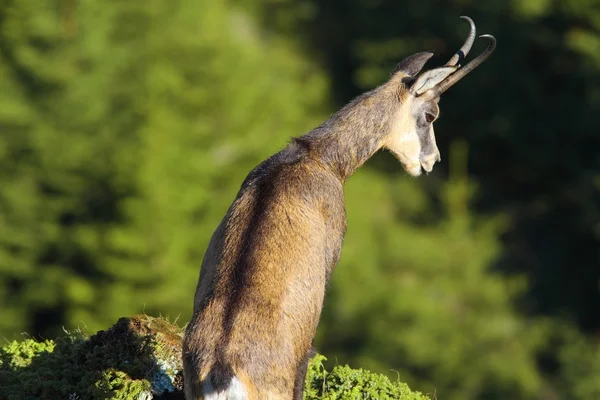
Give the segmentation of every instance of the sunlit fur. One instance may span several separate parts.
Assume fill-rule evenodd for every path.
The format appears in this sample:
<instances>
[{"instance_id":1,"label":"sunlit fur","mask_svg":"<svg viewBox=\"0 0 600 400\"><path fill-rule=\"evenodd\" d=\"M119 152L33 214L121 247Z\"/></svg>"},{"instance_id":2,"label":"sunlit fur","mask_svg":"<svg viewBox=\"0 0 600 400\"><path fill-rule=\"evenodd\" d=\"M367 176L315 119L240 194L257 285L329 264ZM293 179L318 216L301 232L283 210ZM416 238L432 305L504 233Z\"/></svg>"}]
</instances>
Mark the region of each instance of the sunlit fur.
<instances>
[{"instance_id":1,"label":"sunlit fur","mask_svg":"<svg viewBox=\"0 0 600 400\"><path fill-rule=\"evenodd\" d=\"M386 148L395 154L409 174L416 176L424 169L430 171L439 154L431 126L424 118L426 112L438 115L437 100L411 94L410 86L415 80L406 71L419 71L430 54L408 62L383 85L358 97L308 134L292 140L287 147L259 165L246 178L235 200L213 235L203 261L194 302L194 314L186 329L183 354L186 399L240 399L258 400L301 399L312 342L321 312L327 280L339 259L346 226L343 185L347 178L379 149Z\"/></svg>"}]
</instances>

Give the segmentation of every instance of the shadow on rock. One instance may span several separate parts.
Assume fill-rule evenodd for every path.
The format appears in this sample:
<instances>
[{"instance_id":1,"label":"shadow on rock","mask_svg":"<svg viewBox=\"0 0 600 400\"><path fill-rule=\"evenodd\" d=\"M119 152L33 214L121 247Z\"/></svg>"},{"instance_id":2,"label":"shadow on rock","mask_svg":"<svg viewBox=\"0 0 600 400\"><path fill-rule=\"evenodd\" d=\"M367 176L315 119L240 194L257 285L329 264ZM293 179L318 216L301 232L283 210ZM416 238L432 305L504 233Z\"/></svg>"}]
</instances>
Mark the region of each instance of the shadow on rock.
<instances>
[{"instance_id":1,"label":"shadow on rock","mask_svg":"<svg viewBox=\"0 0 600 400\"><path fill-rule=\"evenodd\" d=\"M0 349L0 399L12 400L37 399L55 399L60 398L72 400L82 399L183 399L181 353L182 330L162 318L155 318L145 315L118 319L116 324L106 331L100 331L88 338L80 334L70 334L55 341L37 342L31 339L20 342L13 342Z\"/></svg>"}]
</instances>

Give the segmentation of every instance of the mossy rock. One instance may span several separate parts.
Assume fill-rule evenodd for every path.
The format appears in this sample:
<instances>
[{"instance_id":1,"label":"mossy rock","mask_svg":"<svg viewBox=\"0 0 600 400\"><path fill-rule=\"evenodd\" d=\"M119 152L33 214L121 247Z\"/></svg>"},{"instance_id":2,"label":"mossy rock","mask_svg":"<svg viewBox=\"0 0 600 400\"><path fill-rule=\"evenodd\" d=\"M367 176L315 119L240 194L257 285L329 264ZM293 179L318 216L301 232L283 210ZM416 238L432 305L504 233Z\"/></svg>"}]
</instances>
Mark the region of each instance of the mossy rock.
<instances>
[{"instance_id":1,"label":"mossy rock","mask_svg":"<svg viewBox=\"0 0 600 400\"><path fill-rule=\"evenodd\" d=\"M100 331L88 338L79 331L51 341L37 342L30 339L19 342L15 341L0 349L0 400L65 399L135 399L168 398L179 392L179 398L184 398L181 394L182 386L181 346L182 336L181 329L161 318L140 315L132 317L119 319L116 324L106 331Z\"/></svg>"},{"instance_id":2,"label":"mossy rock","mask_svg":"<svg viewBox=\"0 0 600 400\"><path fill-rule=\"evenodd\" d=\"M55 340L37 341L30 339L18 342L14 341L0 349L0 400L91 399L183 399L181 353L182 329L162 318L154 318L143 314L132 317L119 319L115 325L106 331L100 331L89 337L80 332L70 333ZM338 366L328 373L322 364L325 357L318 355L311 360L306 383L305 400L321 399L426 400L427 396L411 391L404 383L393 383L385 376L343 366Z\"/></svg>"}]
</instances>

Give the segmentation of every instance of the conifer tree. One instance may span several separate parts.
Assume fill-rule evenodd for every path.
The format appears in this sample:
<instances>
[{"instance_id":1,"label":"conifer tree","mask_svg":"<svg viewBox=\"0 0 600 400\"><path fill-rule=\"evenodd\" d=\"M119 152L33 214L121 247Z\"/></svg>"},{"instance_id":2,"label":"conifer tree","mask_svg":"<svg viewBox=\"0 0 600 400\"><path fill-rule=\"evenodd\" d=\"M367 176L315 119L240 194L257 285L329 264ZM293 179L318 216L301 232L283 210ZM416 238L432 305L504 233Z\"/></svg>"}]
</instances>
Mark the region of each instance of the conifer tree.
<instances>
[{"instance_id":1,"label":"conifer tree","mask_svg":"<svg viewBox=\"0 0 600 400\"><path fill-rule=\"evenodd\" d=\"M201 260L210 236L248 171L259 161L316 123L316 106L322 103L326 83L318 69L302 58L291 42L261 29L247 12L231 7L224 1L199 2L195 1L47 2L40 6L33 1L4 2L0 9L2 46L0 61L2 104L0 117L2 162L0 192L0 303L0 335L24 331L45 336L63 326L86 325L91 331L107 325L117 317L143 311L189 317Z\"/></svg>"}]
</instances>

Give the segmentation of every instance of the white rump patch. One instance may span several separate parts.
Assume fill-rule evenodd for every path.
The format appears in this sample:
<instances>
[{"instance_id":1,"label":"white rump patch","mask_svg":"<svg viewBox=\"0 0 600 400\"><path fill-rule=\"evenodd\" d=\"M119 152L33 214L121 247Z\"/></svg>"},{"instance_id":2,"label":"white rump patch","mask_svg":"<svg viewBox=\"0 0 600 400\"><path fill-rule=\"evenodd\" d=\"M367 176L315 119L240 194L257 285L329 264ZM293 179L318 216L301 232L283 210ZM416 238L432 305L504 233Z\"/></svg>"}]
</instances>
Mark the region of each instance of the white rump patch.
<instances>
[{"instance_id":1,"label":"white rump patch","mask_svg":"<svg viewBox=\"0 0 600 400\"><path fill-rule=\"evenodd\" d=\"M213 388L210 379L206 379L205 383L203 384L204 400L247 400L248 396L245 388L241 382L238 378L234 376L228 386L223 390L217 393Z\"/></svg>"}]
</instances>

